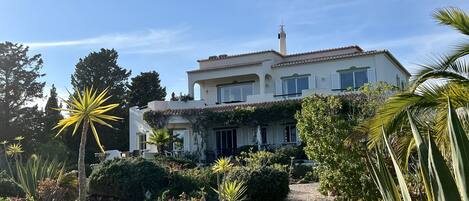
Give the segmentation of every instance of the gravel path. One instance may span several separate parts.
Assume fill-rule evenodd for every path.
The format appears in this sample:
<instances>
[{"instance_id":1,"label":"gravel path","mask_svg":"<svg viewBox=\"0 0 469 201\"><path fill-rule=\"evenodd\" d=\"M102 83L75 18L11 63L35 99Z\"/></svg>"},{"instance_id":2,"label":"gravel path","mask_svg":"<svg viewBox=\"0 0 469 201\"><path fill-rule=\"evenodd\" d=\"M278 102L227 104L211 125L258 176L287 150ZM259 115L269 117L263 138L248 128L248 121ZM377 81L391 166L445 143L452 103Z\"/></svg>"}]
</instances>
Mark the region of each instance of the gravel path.
<instances>
[{"instance_id":1,"label":"gravel path","mask_svg":"<svg viewBox=\"0 0 469 201\"><path fill-rule=\"evenodd\" d=\"M287 199L289 201L332 201L334 197L326 196L325 196L319 193L318 189L319 185L319 183L308 183L306 184L293 184L289 186L290 188L290 192Z\"/></svg>"}]
</instances>

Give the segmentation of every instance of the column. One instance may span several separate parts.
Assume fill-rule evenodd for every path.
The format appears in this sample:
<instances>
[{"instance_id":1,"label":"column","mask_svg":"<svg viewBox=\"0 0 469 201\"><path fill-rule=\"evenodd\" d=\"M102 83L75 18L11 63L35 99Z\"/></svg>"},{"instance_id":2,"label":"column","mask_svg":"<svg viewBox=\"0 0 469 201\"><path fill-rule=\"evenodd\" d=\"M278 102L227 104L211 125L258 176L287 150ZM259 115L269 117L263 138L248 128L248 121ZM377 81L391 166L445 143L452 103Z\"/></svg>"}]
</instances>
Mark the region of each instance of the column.
<instances>
[{"instance_id":1,"label":"column","mask_svg":"<svg viewBox=\"0 0 469 201\"><path fill-rule=\"evenodd\" d=\"M259 124L257 127L256 137L258 148L258 150L261 150L262 139L261 132L261 127Z\"/></svg>"},{"instance_id":2,"label":"column","mask_svg":"<svg viewBox=\"0 0 469 201\"><path fill-rule=\"evenodd\" d=\"M263 74L258 74L259 80L259 85L260 87L259 94L264 95L265 93L265 75Z\"/></svg>"},{"instance_id":3,"label":"column","mask_svg":"<svg viewBox=\"0 0 469 201\"><path fill-rule=\"evenodd\" d=\"M194 86L195 82L189 81L188 84L188 92L191 97L194 97Z\"/></svg>"}]
</instances>

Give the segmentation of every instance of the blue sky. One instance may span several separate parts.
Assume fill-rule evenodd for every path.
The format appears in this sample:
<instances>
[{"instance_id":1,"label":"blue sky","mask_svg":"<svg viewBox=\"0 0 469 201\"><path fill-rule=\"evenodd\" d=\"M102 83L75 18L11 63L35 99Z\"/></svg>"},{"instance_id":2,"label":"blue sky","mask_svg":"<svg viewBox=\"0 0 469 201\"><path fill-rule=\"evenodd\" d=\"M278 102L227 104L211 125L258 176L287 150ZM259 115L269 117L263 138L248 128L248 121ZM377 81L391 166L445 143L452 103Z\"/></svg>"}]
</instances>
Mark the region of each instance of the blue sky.
<instances>
[{"instance_id":1,"label":"blue sky","mask_svg":"<svg viewBox=\"0 0 469 201\"><path fill-rule=\"evenodd\" d=\"M278 48L276 35L281 21L286 25L288 53L291 53L351 45L359 45L366 50L375 49L389 49L411 72L418 63L425 63L431 56L450 51L452 46L464 38L454 30L436 24L430 14L437 8L456 6L469 11L468 1L398 1L394 0L382 1L295 0L285 1L268 0L206 1L128 1L108 0L56 1L52 0L36 1L17 0L9 1L0 0L0 41L9 41L28 44L33 53L41 53L45 62L43 70L46 74L47 90L52 83L58 86L59 94L64 95L65 89L70 87L70 77L79 58L86 56L91 51L96 51L102 48L115 48L120 54L119 65L132 70L132 77L143 71L157 70L160 74L163 85L167 87L168 95L173 91L187 93L186 70L198 68L196 60L217 54L231 54Z\"/></svg>"}]
</instances>

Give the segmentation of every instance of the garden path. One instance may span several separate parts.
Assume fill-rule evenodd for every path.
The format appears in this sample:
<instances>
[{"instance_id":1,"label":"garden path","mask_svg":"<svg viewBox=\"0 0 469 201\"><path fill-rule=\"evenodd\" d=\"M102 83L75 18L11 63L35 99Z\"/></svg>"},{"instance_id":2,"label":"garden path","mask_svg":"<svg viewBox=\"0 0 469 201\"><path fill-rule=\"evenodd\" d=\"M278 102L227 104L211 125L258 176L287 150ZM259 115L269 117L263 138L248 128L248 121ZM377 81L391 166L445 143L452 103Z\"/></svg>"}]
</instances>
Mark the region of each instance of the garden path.
<instances>
[{"instance_id":1,"label":"garden path","mask_svg":"<svg viewBox=\"0 0 469 201\"><path fill-rule=\"evenodd\" d=\"M322 195L318 190L319 186L319 183L309 183L305 184L292 184L288 187L290 187L290 192L287 199L289 201L332 201L334 197L326 196Z\"/></svg>"}]
</instances>

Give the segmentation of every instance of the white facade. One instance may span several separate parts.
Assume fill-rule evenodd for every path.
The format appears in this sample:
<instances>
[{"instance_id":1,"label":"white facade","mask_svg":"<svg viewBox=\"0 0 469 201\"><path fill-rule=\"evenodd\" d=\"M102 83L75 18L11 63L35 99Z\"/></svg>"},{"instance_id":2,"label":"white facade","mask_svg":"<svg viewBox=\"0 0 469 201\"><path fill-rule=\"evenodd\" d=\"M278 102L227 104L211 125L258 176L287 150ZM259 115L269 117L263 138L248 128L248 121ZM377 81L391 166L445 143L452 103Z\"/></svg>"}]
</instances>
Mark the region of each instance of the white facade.
<instances>
[{"instance_id":1,"label":"white facade","mask_svg":"<svg viewBox=\"0 0 469 201\"><path fill-rule=\"evenodd\" d=\"M148 133L149 126L142 120L143 111L154 110L166 111L177 110L223 107L233 105L243 105L277 101L287 99L298 99L314 93L327 94L336 94L347 88L357 88L366 83L373 83L381 81L400 87L407 85L410 74L388 51L365 51L357 46L346 47L295 54L285 55L273 50L228 56L226 55L212 56L208 59L198 60L199 68L188 72L188 93L194 98L194 84L200 85L200 100L184 102L156 101L148 103L148 108L140 110L134 107L130 109L130 151L145 148L151 151L156 150L151 147L140 147L139 134ZM294 119L258 127L249 127L245 126L222 128L215 128L209 131L207 143L203 148L209 150L217 151L217 139L221 137L237 141L229 143L234 146L253 145L260 142L273 145L290 144L295 144L299 142L294 126ZM200 142L193 131L189 122L180 116L171 116L167 126L184 138L183 151L192 152L201 147ZM289 129L291 129L292 136L286 137Z\"/></svg>"}]
</instances>

